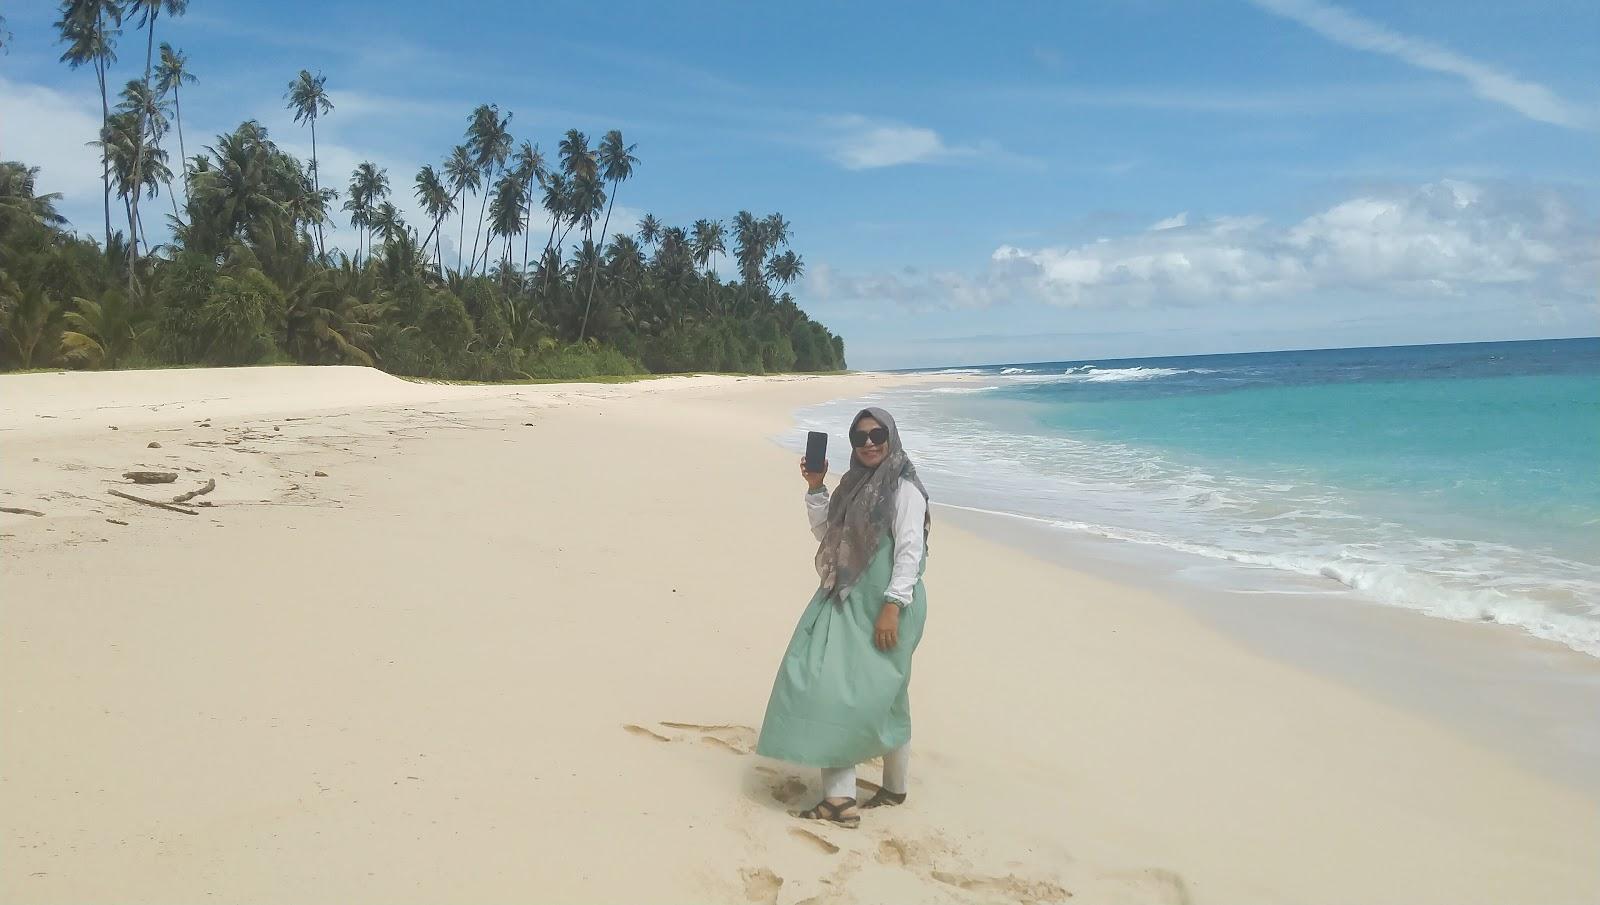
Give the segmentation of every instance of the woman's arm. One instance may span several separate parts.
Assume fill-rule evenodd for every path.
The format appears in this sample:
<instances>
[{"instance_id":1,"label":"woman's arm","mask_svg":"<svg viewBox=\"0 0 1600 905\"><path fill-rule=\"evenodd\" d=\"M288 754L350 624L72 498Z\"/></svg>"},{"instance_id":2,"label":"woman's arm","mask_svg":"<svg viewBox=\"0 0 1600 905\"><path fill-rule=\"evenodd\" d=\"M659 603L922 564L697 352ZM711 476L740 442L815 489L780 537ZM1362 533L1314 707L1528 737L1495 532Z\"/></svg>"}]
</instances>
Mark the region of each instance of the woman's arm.
<instances>
[{"instance_id":1,"label":"woman's arm","mask_svg":"<svg viewBox=\"0 0 1600 905\"><path fill-rule=\"evenodd\" d=\"M808 488L805 498L809 523L813 534L820 543L826 535L829 503L829 493L823 481L827 471L827 463L823 462L822 471L813 473L807 470L806 460L802 457L800 464L801 474Z\"/></svg>"},{"instance_id":2,"label":"woman's arm","mask_svg":"<svg viewBox=\"0 0 1600 905\"><path fill-rule=\"evenodd\" d=\"M927 502L916 486L907 481L902 481L897 492L895 513L892 526L894 547L891 577L885 597L904 606L910 605L914 587L920 575L922 560L925 553L925 534Z\"/></svg>"},{"instance_id":3,"label":"woman's arm","mask_svg":"<svg viewBox=\"0 0 1600 905\"><path fill-rule=\"evenodd\" d=\"M805 501L810 528L814 536L819 542L823 540L826 534L830 495L825 485L816 491L808 490L805 495Z\"/></svg>"}]
</instances>

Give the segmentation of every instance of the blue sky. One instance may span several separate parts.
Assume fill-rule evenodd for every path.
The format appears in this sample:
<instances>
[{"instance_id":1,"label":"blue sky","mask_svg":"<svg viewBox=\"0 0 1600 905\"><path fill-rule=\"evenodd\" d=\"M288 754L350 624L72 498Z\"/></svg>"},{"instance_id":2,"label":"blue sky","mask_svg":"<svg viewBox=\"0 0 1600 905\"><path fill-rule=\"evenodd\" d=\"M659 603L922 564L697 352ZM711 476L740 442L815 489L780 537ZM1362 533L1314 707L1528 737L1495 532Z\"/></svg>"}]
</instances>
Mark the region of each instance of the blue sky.
<instances>
[{"instance_id":1,"label":"blue sky","mask_svg":"<svg viewBox=\"0 0 1600 905\"><path fill-rule=\"evenodd\" d=\"M1600 5L1582 2L1504 4L1259 2L696 4L313 3L193 1L187 17L162 21L158 35L188 53L199 80L182 98L190 154L246 117L261 120L284 147L308 157L309 137L283 110L283 89L301 67L325 73L336 108L318 127L324 172L339 182L362 159L387 167L403 210L418 166L442 160L481 101L513 111L512 131L551 152L564 129L622 130L643 163L616 202L626 223L648 210L670 223L781 210L808 271L794 292L804 307L845 337L853 367L891 367L1600 334ZM6 4L14 45L0 60L0 156L34 163L77 227L96 232L98 175L91 149L99 108L92 72L59 65L52 2ZM144 37L128 33L120 46L119 81L139 74Z\"/></svg>"}]
</instances>

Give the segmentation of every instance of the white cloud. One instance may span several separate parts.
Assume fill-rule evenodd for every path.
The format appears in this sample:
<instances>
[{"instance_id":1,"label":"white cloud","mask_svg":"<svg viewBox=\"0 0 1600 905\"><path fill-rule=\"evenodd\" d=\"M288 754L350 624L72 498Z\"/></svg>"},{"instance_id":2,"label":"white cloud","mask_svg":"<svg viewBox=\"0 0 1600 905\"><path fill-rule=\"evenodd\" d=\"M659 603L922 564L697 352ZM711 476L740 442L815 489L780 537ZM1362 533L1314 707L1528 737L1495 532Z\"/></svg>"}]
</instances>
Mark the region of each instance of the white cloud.
<instances>
[{"instance_id":1,"label":"white cloud","mask_svg":"<svg viewBox=\"0 0 1600 905\"><path fill-rule=\"evenodd\" d=\"M369 93L353 90L341 90L334 96L335 108L331 115L337 115L342 120L361 118L405 119L413 122L420 119L445 118L466 119L465 106L454 102L423 100Z\"/></svg>"},{"instance_id":2,"label":"white cloud","mask_svg":"<svg viewBox=\"0 0 1600 905\"><path fill-rule=\"evenodd\" d=\"M824 149L830 158L847 169L861 170L920 163L945 163L978 158L1004 158L1016 163L1028 164L1033 162L1006 151L995 143L986 141L968 145L950 145L933 129L851 114L821 118L818 127Z\"/></svg>"},{"instance_id":3,"label":"white cloud","mask_svg":"<svg viewBox=\"0 0 1600 905\"><path fill-rule=\"evenodd\" d=\"M1159 221L1150 227L1150 231L1159 231L1180 228L1187 226L1188 222L1188 212L1185 211Z\"/></svg>"},{"instance_id":4,"label":"white cloud","mask_svg":"<svg viewBox=\"0 0 1600 905\"><path fill-rule=\"evenodd\" d=\"M912 272L849 278L817 264L805 292L819 299L887 300L914 309L974 307L1016 301L1075 307L1186 305L1233 301L1291 302L1358 293L1404 301L1512 293L1532 304L1539 299L1592 300L1600 274L1600 249L1593 240L1597 225L1571 203L1554 194L1519 194L1444 180L1403 192L1376 192L1349 199L1285 227L1258 217L1222 218L1117 236L1074 245L1025 248L1004 244L991 253L987 268L977 275Z\"/></svg>"},{"instance_id":5,"label":"white cloud","mask_svg":"<svg viewBox=\"0 0 1600 905\"><path fill-rule=\"evenodd\" d=\"M73 227L93 235L100 235L103 216L100 153L87 144L97 138L100 125L98 98L90 94L70 95L40 85L16 82L0 77L0 159L15 160L40 168L37 190L42 193L60 193L64 196L59 208L71 221ZM114 209L113 228L117 227Z\"/></svg>"},{"instance_id":6,"label":"white cloud","mask_svg":"<svg viewBox=\"0 0 1600 905\"><path fill-rule=\"evenodd\" d=\"M806 299L826 303L832 301L887 301L911 311L927 311L952 308L985 308L1005 300L987 280L971 278L957 272L926 272L910 267L891 273L856 275L843 273L819 261L806 271L797 294Z\"/></svg>"},{"instance_id":7,"label":"white cloud","mask_svg":"<svg viewBox=\"0 0 1600 905\"><path fill-rule=\"evenodd\" d=\"M949 157L951 151L936 132L930 129L883 122L875 122L860 116L835 117L830 122L836 133L829 141L832 159L849 169L866 169L935 161Z\"/></svg>"},{"instance_id":8,"label":"white cloud","mask_svg":"<svg viewBox=\"0 0 1600 905\"><path fill-rule=\"evenodd\" d=\"M1416 67L1462 78L1479 97L1505 105L1534 120L1573 128L1592 128L1596 120L1594 112L1581 109L1565 101L1544 85L1521 79L1490 65L1457 53L1426 40L1403 35L1337 7L1312 0L1253 0L1258 7L1306 26L1329 40L1356 49L1393 57Z\"/></svg>"}]
</instances>

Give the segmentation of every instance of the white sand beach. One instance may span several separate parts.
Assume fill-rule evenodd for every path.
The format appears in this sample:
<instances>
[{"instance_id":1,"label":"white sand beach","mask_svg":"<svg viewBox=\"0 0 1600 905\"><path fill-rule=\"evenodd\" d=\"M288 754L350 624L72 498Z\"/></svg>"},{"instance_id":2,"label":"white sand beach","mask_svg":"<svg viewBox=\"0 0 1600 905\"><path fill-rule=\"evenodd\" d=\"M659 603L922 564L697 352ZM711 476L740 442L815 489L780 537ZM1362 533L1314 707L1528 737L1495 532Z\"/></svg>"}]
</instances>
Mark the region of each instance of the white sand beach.
<instances>
[{"instance_id":1,"label":"white sand beach","mask_svg":"<svg viewBox=\"0 0 1600 905\"><path fill-rule=\"evenodd\" d=\"M638 902L1589 903L1600 901L1600 802L1433 721L1248 648L1157 593L1072 571L934 518L927 627L912 686L915 749L908 805L867 812L857 831L799 822L784 813L816 797L817 776L750 753L779 657L816 581L793 456L773 442L799 406L865 393L900 377L672 378L628 384L470 387L415 384L360 368L263 368L0 376L0 505L43 514L0 513L0 902ZM110 489L161 502L214 482L179 513L109 495ZM170 485L132 486L121 475L134 469L178 472Z\"/></svg>"}]
</instances>

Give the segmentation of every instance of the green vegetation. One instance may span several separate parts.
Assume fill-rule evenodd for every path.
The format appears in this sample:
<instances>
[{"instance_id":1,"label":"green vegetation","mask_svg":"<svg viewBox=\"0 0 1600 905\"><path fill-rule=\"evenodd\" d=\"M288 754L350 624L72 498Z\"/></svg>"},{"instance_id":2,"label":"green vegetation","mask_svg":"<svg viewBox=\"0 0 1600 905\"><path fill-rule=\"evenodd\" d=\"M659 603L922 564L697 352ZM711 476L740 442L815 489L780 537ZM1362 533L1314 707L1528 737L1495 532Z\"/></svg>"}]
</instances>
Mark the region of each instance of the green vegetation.
<instances>
[{"instance_id":1,"label":"green vegetation","mask_svg":"<svg viewBox=\"0 0 1600 905\"><path fill-rule=\"evenodd\" d=\"M428 223L406 224L390 199L400 185L372 163L358 165L343 192L321 181L315 153L317 122L337 110L322 76L303 71L287 86L286 103L312 135L312 160L306 164L281 150L258 123L249 121L188 157L178 92L196 79L182 53L153 38L160 15L182 15L182 0L64 0L59 26L68 66L93 68L101 95L104 220L98 240L73 233L57 211L59 196L36 194L37 166L0 161L0 370L296 363L372 365L399 375L452 380L577 380L644 373L834 371L844 368L843 341L807 316L783 289L804 273L784 217L739 212L730 225L703 218L689 227L667 226L649 214L630 233L610 219L615 198L641 165L633 146L612 130L594 148L584 133L570 129L559 141L556 160L548 164L537 145L511 137L512 114L488 103L473 110L462 142L437 166L423 165L412 182ZM107 92L117 39L125 22L145 31L143 76L126 82L114 107ZM346 215L358 238L354 257L328 247L326 232L337 211ZM154 244L143 223L166 206L172 240ZM730 243L740 279L724 283L713 268ZM442 251L442 237L454 225L457 253L453 268ZM549 221L542 248L529 226L540 209ZM175 137L178 165L168 156Z\"/></svg>"}]
</instances>

